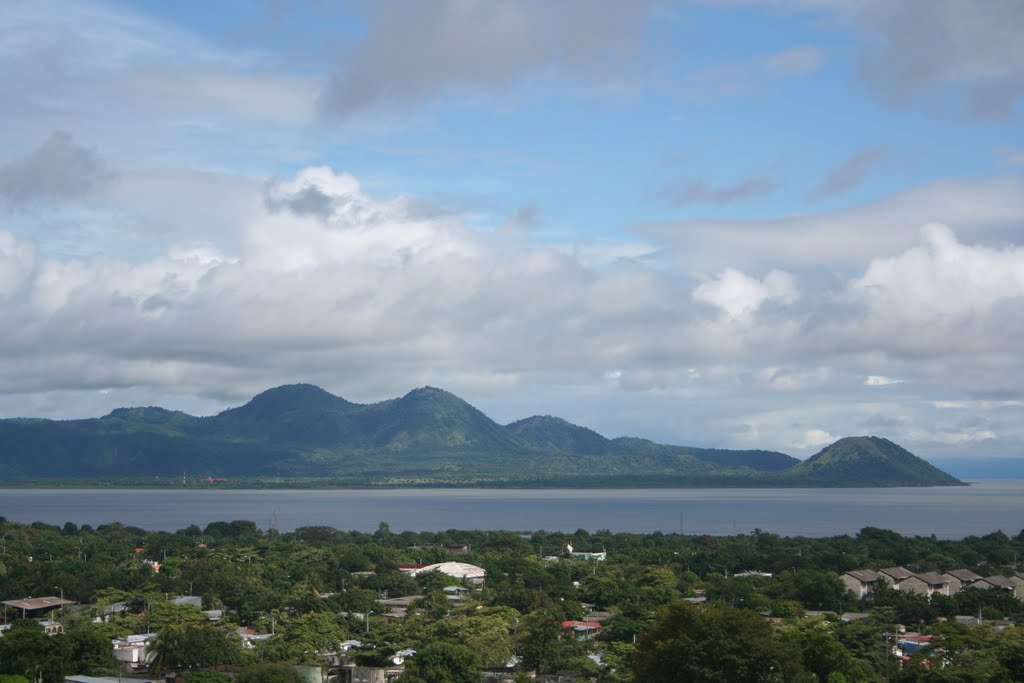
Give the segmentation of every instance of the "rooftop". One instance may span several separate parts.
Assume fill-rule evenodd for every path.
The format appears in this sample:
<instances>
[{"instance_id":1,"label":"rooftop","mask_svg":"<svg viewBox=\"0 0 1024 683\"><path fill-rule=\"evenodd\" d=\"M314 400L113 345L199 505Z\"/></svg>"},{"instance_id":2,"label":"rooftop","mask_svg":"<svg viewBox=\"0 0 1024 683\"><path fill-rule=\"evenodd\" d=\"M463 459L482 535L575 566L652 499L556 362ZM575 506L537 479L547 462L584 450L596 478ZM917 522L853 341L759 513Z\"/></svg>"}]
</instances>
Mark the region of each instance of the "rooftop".
<instances>
[{"instance_id":1,"label":"rooftop","mask_svg":"<svg viewBox=\"0 0 1024 683\"><path fill-rule=\"evenodd\" d=\"M913 572L901 566L886 568L879 570L880 573L887 575L896 580L901 581L914 576Z\"/></svg>"},{"instance_id":2,"label":"rooftop","mask_svg":"<svg viewBox=\"0 0 1024 683\"><path fill-rule=\"evenodd\" d=\"M74 601L62 599L58 597L48 596L46 597L32 598L28 598L4 601L2 604L19 609L26 610L35 610L58 607L75 604Z\"/></svg>"},{"instance_id":3,"label":"rooftop","mask_svg":"<svg viewBox=\"0 0 1024 683\"><path fill-rule=\"evenodd\" d=\"M925 572L923 573L918 573L916 576L923 581L931 586L944 585L949 583L949 580L935 572Z\"/></svg>"},{"instance_id":4,"label":"rooftop","mask_svg":"<svg viewBox=\"0 0 1024 683\"><path fill-rule=\"evenodd\" d=\"M952 570L946 573L961 581L968 582L979 581L982 577L972 571L965 569L958 569L956 570Z\"/></svg>"},{"instance_id":5,"label":"rooftop","mask_svg":"<svg viewBox=\"0 0 1024 683\"><path fill-rule=\"evenodd\" d=\"M470 564L458 562L444 562L442 563L434 564L419 568L410 573L414 575L432 571L436 571L457 578L478 579L482 579L486 576L486 572L483 568Z\"/></svg>"}]
</instances>

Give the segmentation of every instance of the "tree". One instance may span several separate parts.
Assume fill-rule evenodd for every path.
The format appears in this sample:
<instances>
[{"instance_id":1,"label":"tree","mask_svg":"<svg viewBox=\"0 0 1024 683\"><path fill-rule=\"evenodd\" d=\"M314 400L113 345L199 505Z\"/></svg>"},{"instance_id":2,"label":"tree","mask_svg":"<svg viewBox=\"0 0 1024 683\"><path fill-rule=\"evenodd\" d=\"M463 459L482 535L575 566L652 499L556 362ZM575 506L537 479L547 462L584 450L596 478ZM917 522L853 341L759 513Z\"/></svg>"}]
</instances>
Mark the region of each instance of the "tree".
<instances>
[{"instance_id":1,"label":"tree","mask_svg":"<svg viewBox=\"0 0 1024 683\"><path fill-rule=\"evenodd\" d=\"M527 669L542 673L554 673L569 667L574 657L579 654L578 642L573 638L563 637L561 625L562 616L554 605L541 607L528 614L519 623L517 640L518 652L522 658L522 665Z\"/></svg>"},{"instance_id":2,"label":"tree","mask_svg":"<svg viewBox=\"0 0 1024 683\"><path fill-rule=\"evenodd\" d=\"M244 668L235 679L235 683L301 683L301 678L294 666L281 663L260 663Z\"/></svg>"},{"instance_id":3,"label":"tree","mask_svg":"<svg viewBox=\"0 0 1024 683\"><path fill-rule=\"evenodd\" d=\"M107 673L116 669L117 662L111 649L111 642L104 632L104 628L88 628L69 632L64 636L70 641L72 660L72 671L77 674L96 675Z\"/></svg>"},{"instance_id":4,"label":"tree","mask_svg":"<svg viewBox=\"0 0 1024 683\"><path fill-rule=\"evenodd\" d=\"M460 618L443 619L435 623L427 642L440 641L462 644L479 653L484 666L505 666L514 654L513 639L510 631L516 617L494 611Z\"/></svg>"},{"instance_id":5,"label":"tree","mask_svg":"<svg viewBox=\"0 0 1024 683\"><path fill-rule=\"evenodd\" d=\"M0 640L0 673L22 676L34 681L40 678L46 683L62 683L65 675L71 673L72 655L69 639L63 636L50 637L45 635L41 626L33 620L18 620L13 623Z\"/></svg>"},{"instance_id":6,"label":"tree","mask_svg":"<svg viewBox=\"0 0 1024 683\"><path fill-rule=\"evenodd\" d=\"M792 644L778 638L768 623L756 613L745 610L707 608L702 610L683 602L676 602L660 611L651 627L640 639L637 646L634 673L637 680L652 683L686 680L695 683L723 683L733 681L791 682L807 678L799 661L800 653Z\"/></svg>"},{"instance_id":7,"label":"tree","mask_svg":"<svg viewBox=\"0 0 1024 683\"><path fill-rule=\"evenodd\" d=\"M171 671L184 671L226 664L237 664L242 658L241 644L237 636L209 623L205 624L171 624L161 630L153 644L154 656L150 664L150 672Z\"/></svg>"},{"instance_id":8,"label":"tree","mask_svg":"<svg viewBox=\"0 0 1024 683\"><path fill-rule=\"evenodd\" d=\"M218 671L199 671L189 674L186 678L186 683L231 683L232 679L228 674Z\"/></svg>"},{"instance_id":9,"label":"tree","mask_svg":"<svg viewBox=\"0 0 1024 683\"><path fill-rule=\"evenodd\" d=\"M406 669L400 679L401 683L479 683L481 679L481 663L480 658L475 651L466 646L443 642L436 642L428 645L419 651L410 659L406 661Z\"/></svg>"},{"instance_id":10,"label":"tree","mask_svg":"<svg viewBox=\"0 0 1024 683\"><path fill-rule=\"evenodd\" d=\"M279 627L277 637L268 642L268 652L273 651L276 658L301 663L318 663L317 652L331 650L346 637L346 630L332 615L320 612L315 612L302 615L285 623Z\"/></svg>"}]
</instances>

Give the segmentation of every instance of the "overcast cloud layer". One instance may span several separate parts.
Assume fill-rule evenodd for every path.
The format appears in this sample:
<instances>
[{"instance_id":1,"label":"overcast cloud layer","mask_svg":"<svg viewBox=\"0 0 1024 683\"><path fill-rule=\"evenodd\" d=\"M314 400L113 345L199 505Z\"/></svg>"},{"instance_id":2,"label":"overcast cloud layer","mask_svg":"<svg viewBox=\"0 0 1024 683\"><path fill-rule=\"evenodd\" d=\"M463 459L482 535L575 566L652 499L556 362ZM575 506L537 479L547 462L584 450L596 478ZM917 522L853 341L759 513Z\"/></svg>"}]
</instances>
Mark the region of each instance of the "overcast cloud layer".
<instances>
[{"instance_id":1,"label":"overcast cloud layer","mask_svg":"<svg viewBox=\"0 0 1024 683\"><path fill-rule=\"evenodd\" d=\"M208 415L282 382L312 382L353 401L379 401L428 383L454 391L501 421L550 412L612 436L627 434L684 444L779 449L802 457L847 434L884 435L929 458L1019 457L1024 436L1024 178L1015 159L1022 148L1020 4L991 0L966 13L958 2L562 3L439 0L423 4L381 3L238 17L96 3L9 3L0 8L0 84L9 95L0 123L0 416L83 417L131 404L156 404Z\"/></svg>"}]
</instances>

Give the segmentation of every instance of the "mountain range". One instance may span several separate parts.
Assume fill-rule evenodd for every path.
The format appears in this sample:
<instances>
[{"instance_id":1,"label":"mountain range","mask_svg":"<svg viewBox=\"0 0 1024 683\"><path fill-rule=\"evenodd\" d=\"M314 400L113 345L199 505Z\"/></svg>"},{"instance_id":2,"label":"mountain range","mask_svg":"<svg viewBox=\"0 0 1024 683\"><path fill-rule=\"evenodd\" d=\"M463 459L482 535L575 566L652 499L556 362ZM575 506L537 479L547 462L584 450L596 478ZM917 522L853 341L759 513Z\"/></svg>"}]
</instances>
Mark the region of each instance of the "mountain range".
<instances>
[{"instance_id":1,"label":"mountain range","mask_svg":"<svg viewBox=\"0 0 1024 683\"><path fill-rule=\"evenodd\" d=\"M851 437L838 441L805 461L775 451L707 449L660 444L636 437L606 438L594 431L552 416L534 416L502 426L454 394L432 387L418 388L401 397L370 404L353 403L310 384L293 384L266 390L245 404L205 418L156 407L120 408L101 418L59 421L28 418L0 419L0 482L91 480L117 481L216 477L255 485L360 486L605 486L609 487L758 486L956 486L962 483L890 441L877 437Z\"/></svg>"}]
</instances>

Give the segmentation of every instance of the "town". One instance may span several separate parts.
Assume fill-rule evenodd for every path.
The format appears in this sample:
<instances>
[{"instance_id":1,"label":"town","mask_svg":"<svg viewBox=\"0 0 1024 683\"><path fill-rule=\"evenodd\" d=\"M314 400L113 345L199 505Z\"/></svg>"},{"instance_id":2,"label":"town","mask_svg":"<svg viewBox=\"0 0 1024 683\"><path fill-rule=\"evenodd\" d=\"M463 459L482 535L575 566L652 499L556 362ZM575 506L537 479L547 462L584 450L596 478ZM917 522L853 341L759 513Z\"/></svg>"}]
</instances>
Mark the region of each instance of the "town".
<instances>
[{"instance_id":1,"label":"town","mask_svg":"<svg viewBox=\"0 0 1024 683\"><path fill-rule=\"evenodd\" d=\"M867 528L852 537L788 538L762 532L732 536L655 534L449 531L441 533L393 532L383 521L373 534L306 526L289 533L265 531L248 521L218 522L167 534L114 523L97 527L26 525L0 521L0 574L4 611L0 635L0 674L49 683L98 683L103 679L214 681L310 681L368 683L432 681L631 681L684 680L877 681L950 680L951 676L983 676L969 680L1019 680L1024 666L1024 636L1016 625L1024 618L1024 576L1017 564L1024 538L999 532L952 541Z\"/></svg>"}]
</instances>

